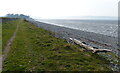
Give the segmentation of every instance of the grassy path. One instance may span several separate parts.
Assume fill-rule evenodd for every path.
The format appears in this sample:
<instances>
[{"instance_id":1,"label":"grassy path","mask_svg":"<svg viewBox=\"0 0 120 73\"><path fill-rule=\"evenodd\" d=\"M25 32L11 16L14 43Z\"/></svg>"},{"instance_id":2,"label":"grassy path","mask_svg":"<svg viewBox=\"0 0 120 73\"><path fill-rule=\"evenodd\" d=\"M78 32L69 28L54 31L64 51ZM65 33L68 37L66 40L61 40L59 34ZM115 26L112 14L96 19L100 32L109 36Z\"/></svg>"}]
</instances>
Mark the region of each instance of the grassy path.
<instances>
[{"instance_id":1,"label":"grassy path","mask_svg":"<svg viewBox=\"0 0 120 73\"><path fill-rule=\"evenodd\" d=\"M101 70L102 71L106 71L110 70L109 66L108 65L109 62L100 56L96 54L92 54L91 52L84 52L81 50L79 50L83 48L81 47L79 48L75 45L71 45L64 40L62 39L57 38L53 36L50 35L54 33L52 33L43 29L37 27L26 21L22 20L18 20L17 22L14 22L14 24L18 24L19 26L19 28L17 32L16 36L13 41L11 45L10 50L4 62L3 63L3 71L57 71L69 71L67 70L74 71L95 71Z\"/></svg>"},{"instance_id":2,"label":"grassy path","mask_svg":"<svg viewBox=\"0 0 120 73\"><path fill-rule=\"evenodd\" d=\"M2 61L4 61L5 60L8 53L10 49L10 47L16 35L19 25L17 25L16 30L14 32L13 36L8 40L4 50L2 56Z\"/></svg>"},{"instance_id":3,"label":"grassy path","mask_svg":"<svg viewBox=\"0 0 120 73\"><path fill-rule=\"evenodd\" d=\"M17 20L15 21L11 21L3 22L2 25L2 53L3 51L4 50L8 40L12 37L10 36L13 36L13 34L17 26L17 22L20 22ZM4 19L3 18L3 20L4 20ZM15 25L15 23L16 23L16 24Z\"/></svg>"},{"instance_id":4,"label":"grassy path","mask_svg":"<svg viewBox=\"0 0 120 73\"><path fill-rule=\"evenodd\" d=\"M4 61L5 60L8 53L10 49L10 44L11 46L12 42L14 39L16 35L18 28L19 25L17 25L16 29L13 34L13 36L11 36L11 37L7 42L5 48L6 49L3 49L2 55L0 57L0 70L2 70L2 61Z\"/></svg>"}]
</instances>

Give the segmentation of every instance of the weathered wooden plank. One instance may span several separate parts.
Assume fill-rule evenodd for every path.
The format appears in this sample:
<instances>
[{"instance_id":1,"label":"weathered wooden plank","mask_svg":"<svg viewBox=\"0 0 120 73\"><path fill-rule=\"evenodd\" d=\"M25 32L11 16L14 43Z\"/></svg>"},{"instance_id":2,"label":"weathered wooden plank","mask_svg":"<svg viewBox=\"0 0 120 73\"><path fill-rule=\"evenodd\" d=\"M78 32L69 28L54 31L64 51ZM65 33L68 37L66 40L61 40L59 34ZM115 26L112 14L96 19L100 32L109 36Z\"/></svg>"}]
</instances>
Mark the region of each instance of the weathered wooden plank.
<instances>
[{"instance_id":1,"label":"weathered wooden plank","mask_svg":"<svg viewBox=\"0 0 120 73\"><path fill-rule=\"evenodd\" d=\"M86 50L91 51L94 53L103 52L111 52L113 50L105 49L96 49L91 46L87 45L83 43L82 42L82 41L76 39L70 38L70 40L74 42L76 44L81 46L85 48Z\"/></svg>"}]
</instances>

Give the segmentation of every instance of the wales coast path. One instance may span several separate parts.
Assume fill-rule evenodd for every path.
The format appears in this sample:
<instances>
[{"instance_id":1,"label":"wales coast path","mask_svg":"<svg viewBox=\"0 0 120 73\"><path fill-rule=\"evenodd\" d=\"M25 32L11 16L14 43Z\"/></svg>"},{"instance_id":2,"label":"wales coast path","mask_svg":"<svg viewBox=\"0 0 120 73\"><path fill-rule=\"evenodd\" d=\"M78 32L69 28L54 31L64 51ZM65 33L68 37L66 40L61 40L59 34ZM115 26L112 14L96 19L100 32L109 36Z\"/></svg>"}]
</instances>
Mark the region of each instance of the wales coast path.
<instances>
[{"instance_id":1,"label":"wales coast path","mask_svg":"<svg viewBox=\"0 0 120 73\"><path fill-rule=\"evenodd\" d=\"M2 56L0 58L0 72L2 69L2 62L6 59L7 55L10 50L10 47L13 41L16 36L17 30L18 32L19 25L17 24L16 30L14 32L12 37L8 40L4 49L2 53Z\"/></svg>"}]
</instances>

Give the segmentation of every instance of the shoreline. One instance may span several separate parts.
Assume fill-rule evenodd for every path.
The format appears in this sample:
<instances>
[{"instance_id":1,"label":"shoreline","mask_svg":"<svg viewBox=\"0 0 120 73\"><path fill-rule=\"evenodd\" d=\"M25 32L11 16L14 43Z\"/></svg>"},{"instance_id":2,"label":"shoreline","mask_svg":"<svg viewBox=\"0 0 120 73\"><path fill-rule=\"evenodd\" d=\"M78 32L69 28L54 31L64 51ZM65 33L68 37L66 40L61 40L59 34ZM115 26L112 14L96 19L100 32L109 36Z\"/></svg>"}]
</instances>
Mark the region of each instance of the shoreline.
<instances>
[{"instance_id":1,"label":"shoreline","mask_svg":"<svg viewBox=\"0 0 120 73\"><path fill-rule=\"evenodd\" d=\"M26 71L50 70L54 70L54 71L59 70L68 71L68 70L75 71L73 70L80 71L85 71L83 70L90 71L114 71L118 69L116 67L114 68L109 65L113 65L105 58L103 57L98 54L94 54L91 52L84 52L82 47L78 47L75 45L71 45L70 43L66 42L66 40L54 37L52 34L54 35L55 34L51 32L35 26L35 25L25 20L20 19L13 22L8 22L4 23L4 27L3 29L5 29L10 30L5 27L13 28L11 27L13 26L7 26L15 24L19 25L19 29L14 40L11 45L11 48L9 52L9 55L7 55L7 59L3 62L3 71L11 71L9 70L15 71L19 70ZM4 30L4 34L5 33L8 33L12 31L6 32ZM5 40L6 38L2 39ZM14 24L9 24L12 23ZM5 34L7 35L9 34Z\"/></svg>"},{"instance_id":2,"label":"shoreline","mask_svg":"<svg viewBox=\"0 0 120 73\"><path fill-rule=\"evenodd\" d=\"M99 48L104 49L104 48L108 49L112 49L114 54L118 55L117 44L118 41L117 38L109 36L104 35L91 32L81 31L82 30L73 29L65 27L57 26L58 25L53 25L51 24L38 21L28 21L30 22L37 26L38 27L39 27L44 29L55 33L55 37L62 38L63 39L67 39L65 40L69 41L69 38L75 38L79 40L83 41L87 44L96 48Z\"/></svg>"}]
</instances>

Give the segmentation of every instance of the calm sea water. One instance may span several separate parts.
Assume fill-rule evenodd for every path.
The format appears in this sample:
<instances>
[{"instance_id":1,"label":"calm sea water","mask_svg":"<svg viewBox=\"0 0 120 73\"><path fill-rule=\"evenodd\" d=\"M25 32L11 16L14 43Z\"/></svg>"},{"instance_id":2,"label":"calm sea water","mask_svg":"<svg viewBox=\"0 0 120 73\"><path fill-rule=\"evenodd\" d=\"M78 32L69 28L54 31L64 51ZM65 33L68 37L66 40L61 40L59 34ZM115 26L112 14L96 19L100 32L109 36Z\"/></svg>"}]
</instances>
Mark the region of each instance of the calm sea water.
<instances>
[{"instance_id":1,"label":"calm sea water","mask_svg":"<svg viewBox=\"0 0 120 73\"><path fill-rule=\"evenodd\" d=\"M43 20L37 20L40 21L47 23L51 23L50 24L64 27L75 29L85 31L92 32L96 33L110 36L115 37L119 36L118 35L118 24L117 20L62 20L64 19L60 20L61 19L57 20L45 20L41 19Z\"/></svg>"}]
</instances>

